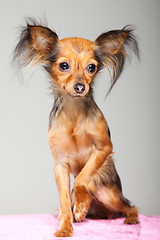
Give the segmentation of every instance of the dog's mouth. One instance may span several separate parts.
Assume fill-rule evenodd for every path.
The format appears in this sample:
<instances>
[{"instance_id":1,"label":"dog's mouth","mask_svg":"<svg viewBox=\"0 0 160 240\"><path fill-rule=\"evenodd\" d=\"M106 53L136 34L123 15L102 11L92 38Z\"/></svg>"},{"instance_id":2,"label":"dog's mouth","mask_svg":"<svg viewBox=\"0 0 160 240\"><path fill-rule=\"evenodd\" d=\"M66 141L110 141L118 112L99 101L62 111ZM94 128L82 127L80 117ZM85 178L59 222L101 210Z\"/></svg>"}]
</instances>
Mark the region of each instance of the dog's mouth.
<instances>
[{"instance_id":1,"label":"dog's mouth","mask_svg":"<svg viewBox=\"0 0 160 240\"><path fill-rule=\"evenodd\" d=\"M83 97L87 94L83 94L85 93L85 85L82 83L76 83L73 87L73 92L72 93L67 90L65 86L63 86L63 88L67 93L70 97L73 97L75 98L78 97L76 98Z\"/></svg>"},{"instance_id":2,"label":"dog's mouth","mask_svg":"<svg viewBox=\"0 0 160 240\"><path fill-rule=\"evenodd\" d=\"M78 94L72 94L70 93L64 88L66 91L68 95L69 96L75 98L79 98L84 97L82 95Z\"/></svg>"}]
</instances>

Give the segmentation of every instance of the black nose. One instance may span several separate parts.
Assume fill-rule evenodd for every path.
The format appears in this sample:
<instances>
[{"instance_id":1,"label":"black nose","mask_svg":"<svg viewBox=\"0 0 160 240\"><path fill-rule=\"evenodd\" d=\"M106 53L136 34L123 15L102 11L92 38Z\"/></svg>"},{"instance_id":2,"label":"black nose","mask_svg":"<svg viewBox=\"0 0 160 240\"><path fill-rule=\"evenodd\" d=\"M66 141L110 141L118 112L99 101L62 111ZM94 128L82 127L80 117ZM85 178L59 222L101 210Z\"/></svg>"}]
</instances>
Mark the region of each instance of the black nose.
<instances>
[{"instance_id":1,"label":"black nose","mask_svg":"<svg viewBox=\"0 0 160 240\"><path fill-rule=\"evenodd\" d=\"M74 89L76 93L82 94L85 90L85 85L81 83L78 83L74 85Z\"/></svg>"}]
</instances>

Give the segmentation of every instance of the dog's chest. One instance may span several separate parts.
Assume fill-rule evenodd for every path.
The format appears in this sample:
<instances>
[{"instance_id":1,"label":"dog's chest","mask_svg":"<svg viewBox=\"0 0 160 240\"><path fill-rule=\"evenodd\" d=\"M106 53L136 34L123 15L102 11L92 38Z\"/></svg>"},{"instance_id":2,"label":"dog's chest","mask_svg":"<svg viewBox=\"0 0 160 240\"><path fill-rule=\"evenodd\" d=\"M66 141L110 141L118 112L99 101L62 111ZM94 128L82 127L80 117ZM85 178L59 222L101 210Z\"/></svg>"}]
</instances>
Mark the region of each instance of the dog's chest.
<instances>
[{"instance_id":1,"label":"dog's chest","mask_svg":"<svg viewBox=\"0 0 160 240\"><path fill-rule=\"evenodd\" d=\"M66 119L61 116L61 118L59 119L55 119L51 129L49 131L49 141L52 152L56 152L56 156L57 155L59 160L57 161L60 161L65 164L66 162L70 167L70 171L75 175L77 175L80 170L81 170L88 160L94 148L93 138L92 137L89 130L91 129L91 121L88 119L83 118L83 116L79 116L78 118L74 119Z\"/></svg>"}]
</instances>

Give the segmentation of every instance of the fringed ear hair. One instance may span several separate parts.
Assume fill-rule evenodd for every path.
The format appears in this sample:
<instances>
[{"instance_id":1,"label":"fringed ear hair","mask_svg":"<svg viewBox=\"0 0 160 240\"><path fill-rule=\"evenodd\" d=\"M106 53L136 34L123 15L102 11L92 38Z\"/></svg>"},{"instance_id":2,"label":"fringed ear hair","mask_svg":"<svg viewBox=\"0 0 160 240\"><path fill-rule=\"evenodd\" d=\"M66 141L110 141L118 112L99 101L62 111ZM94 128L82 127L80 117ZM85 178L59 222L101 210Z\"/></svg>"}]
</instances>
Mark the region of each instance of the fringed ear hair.
<instances>
[{"instance_id":1,"label":"fringed ear hair","mask_svg":"<svg viewBox=\"0 0 160 240\"><path fill-rule=\"evenodd\" d=\"M139 57L139 51L137 42L132 30L129 25L120 30L116 30L110 31L103 33L96 39L94 43L95 49L95 55L99 63L99 67L102 68L103 66L107 66L108 68L112 70L112 83L110 88L109 93L116 82L121 73L123 69L126 57L128 57L128 54L130 50L134 52L137 57Z\"/></svg>"},{"instance_id":2,"label":"fringed ear hair","mask_svg":"<svg viewBox=\"0 0 160 240\"><path fill-rule=\"evenodd\" d=\"M47 61L51 61L53 62L56 57L56 56L58 49L58 42L59 42L57 34L48 28L38 24L32 21L32 24L27 23L27 25L23 30L20 36L19 42L18 43L15 49L13 61L17 61L20 66L24 67L31 63L35 64L46 63Z\"/></svg>"}]
</instances>

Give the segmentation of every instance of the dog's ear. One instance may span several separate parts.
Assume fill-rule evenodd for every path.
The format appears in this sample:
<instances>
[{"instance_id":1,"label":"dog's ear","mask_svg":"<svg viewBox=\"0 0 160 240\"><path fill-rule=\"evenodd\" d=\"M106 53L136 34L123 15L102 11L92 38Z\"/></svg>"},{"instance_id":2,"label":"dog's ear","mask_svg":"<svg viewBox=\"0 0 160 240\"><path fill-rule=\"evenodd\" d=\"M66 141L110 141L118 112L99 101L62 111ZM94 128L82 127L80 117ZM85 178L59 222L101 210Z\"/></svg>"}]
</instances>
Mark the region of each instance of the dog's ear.
<instances>
[{"instance_id":1,"label":"dog's ear","mask_svg":"<svg viewBox=\"0 0 160 240\"><path fill-rule=\"evenodd\" d=\"M34 23L32 24L28 24L27 22L27 25L23 30L20 36L19 42L18 43L15 49L13 62L14 61L18 61L19 65L24 67L25 66L31 63L39 64L40 63L44 63L48 61L48 60L52 60L53 61L57 52L58 44L59 40L57 35L55 32L48 28Z\"/></svg>"},{"instance_id":2,"label":"dog's ear","mask_svg":"<svg viewBox=\"0 0 160 240\"><path fill-rule=\"evenodd\" d=\"M95 55L98 61L100 68L104 66L106 66L110 69L112 70L112 83L109 91L109 93L120 75L123 69L126 58L129 56L129 52L130 50L134 52L137 57L139 57L139 54L138 45L132 29L128 26L127 26L120 30L116 30L110 31L103 33L96 39L94 43L95 51Z\"/></svg>"}]
</instances>

